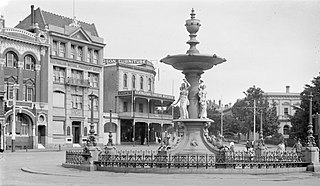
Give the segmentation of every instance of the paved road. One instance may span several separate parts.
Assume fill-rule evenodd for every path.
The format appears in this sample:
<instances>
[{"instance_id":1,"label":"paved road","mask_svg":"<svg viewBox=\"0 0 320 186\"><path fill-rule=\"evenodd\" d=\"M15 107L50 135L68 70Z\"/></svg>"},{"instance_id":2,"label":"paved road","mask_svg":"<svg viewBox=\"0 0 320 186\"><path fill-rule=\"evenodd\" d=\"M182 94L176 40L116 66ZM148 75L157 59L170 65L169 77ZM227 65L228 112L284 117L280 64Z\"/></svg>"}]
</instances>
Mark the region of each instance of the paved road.
<instances>
[{"instance_id":1,"label":"paved road","mask_svg":"<svg viewBox=\"0 0 320 186\"><path fill-rule=\"evenodd\" d=\"M89 172L72 169L64 168L60 165L65 161L65 151L55 152L30 152L18 151L13 153L7 152L0 155L0 185L30 185L34 186L39 185L108 185L165 185L167 186L172 185L176 186L181 185L240 185L266 185L270 186L275 185L318 185L320 181L320 173L309 173L305 172L301 173L279 174L259 175L235 174L230 175L226 174L189 174L185 175L181 174L172 174L168 175L160 174L143 174L100 172L101 171ZM21 169L23 169L30 172L21 171Z\"/></svg>"}]
</instances>

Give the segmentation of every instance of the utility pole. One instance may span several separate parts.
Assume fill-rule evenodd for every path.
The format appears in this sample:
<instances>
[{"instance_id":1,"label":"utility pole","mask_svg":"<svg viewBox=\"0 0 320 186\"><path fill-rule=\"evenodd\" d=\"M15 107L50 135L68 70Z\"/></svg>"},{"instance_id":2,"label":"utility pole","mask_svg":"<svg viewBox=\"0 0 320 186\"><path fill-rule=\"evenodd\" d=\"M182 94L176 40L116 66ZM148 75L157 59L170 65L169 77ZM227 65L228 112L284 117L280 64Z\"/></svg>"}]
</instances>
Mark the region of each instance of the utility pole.
<instances>
[{"instance_id":1,"label":"utility pole","mask_svg":"<svg viewBox=\"0 0 320 186\"><path fill-rule=\"evenodd\" d=\"M11 144L12 142L11 147L13 153L15 150L15 144L16 130L15 132L16 126L16 114L15 110L16 104L16 92L19 87L19 84L14 84L13 87L13 98L12 113L12 137Z\"/></svg>"},{"instance_id":2,"label":"utility pole","mask_svg":"<svg viewBox=\"0 0 320 186\"><path fill-rule=\"evenodd\" d=\"M254 99L254 109L253 107L254 111L254 119L253 117L254 121L253 120L254 124L254 128L253 131L254 129L253 134L253 141L255 142L256 137L255 139L256 131L256 99Z\"/></svg>"}]
</instances>

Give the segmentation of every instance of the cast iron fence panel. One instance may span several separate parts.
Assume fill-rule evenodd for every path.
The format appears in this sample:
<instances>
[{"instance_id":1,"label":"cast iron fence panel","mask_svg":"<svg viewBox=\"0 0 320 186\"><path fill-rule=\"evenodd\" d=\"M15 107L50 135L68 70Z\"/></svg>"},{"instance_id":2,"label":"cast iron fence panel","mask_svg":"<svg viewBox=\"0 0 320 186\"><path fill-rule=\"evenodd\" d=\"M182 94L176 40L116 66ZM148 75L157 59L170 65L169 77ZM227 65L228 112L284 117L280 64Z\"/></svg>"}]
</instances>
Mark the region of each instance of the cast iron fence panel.
<instances>
[{"instance_id":1,"label":"cast iron fence panel","mask_svg":"<svg viewBox=\"0 0 320 186\"><path fill-rule=\"evenodd\" d=\"M85 159L82 154L83 154L83 151L66 151L66 163L70 164L74 164L79 165L84 163Z\"/></svg>"}]
</instances>

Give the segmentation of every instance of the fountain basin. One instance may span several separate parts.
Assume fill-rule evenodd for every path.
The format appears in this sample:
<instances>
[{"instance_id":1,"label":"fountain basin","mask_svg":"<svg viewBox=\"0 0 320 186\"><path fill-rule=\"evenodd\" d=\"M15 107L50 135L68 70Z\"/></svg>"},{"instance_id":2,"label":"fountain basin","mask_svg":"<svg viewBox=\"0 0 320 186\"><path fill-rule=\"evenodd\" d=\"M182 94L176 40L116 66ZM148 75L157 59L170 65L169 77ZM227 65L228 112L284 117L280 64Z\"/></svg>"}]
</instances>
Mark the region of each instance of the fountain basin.
<instances>
[{"instance_id":1,"label":"fountain basin","mask_svg":"<svg viewBox=\"0 0 320 186\"><path fill-rule=\"evenodd\" d=\"M160 61L166 64L171 65L176 69L179 70L200 70L202 71L211 69L214 65L217 65L222 63L226 61L226 59L218 57L215 54L213 55L193 54L180 54L176 55L169 55Z\"/></svg>"}]
</instances>

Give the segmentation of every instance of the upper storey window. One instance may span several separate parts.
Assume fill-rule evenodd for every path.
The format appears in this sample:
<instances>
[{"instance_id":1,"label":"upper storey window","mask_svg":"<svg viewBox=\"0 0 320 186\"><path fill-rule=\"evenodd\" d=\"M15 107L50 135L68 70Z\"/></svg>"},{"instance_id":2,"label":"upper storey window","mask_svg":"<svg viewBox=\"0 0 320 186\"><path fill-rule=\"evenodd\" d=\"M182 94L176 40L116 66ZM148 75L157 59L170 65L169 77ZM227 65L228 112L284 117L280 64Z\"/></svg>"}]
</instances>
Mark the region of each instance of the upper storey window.
<instances>
[{"instance_id":1,"label":"upper storey window","mask_svg":"<svg viewBox=\"0 0 320 186\"><path fill-rule=\"evenodd\" d=\"M24 62L24 68L27 70L34 70L35 66L35 59L32 57L34 56L28 55L26 57L25 55Z\"/></svg>"},{"instance_id":2,"label":"upper storey window","mask_svg":"<svg viewBox=\"0 0 320 186\"><path fill-rule=\"evenodd\" d=\"M150 77L148 80L148 90L151 91L152 89L152 81Z\"/></svg>"},{"instance_id":3,"label":"upper storey window","mask_svg":"<svg viewBox=\"0 0 320 186\"><path fill-rule=\"evenodd\" d=\"M73 45L71 45L70 54L70 58L73 59L75 58L75 54L76 54L75 50L75 46Z\"/></svg>"},{"instance_id":4,"label":"upper storey window","mask_svg":"<svg viewBox=\"0 0 320 186\"><path fill-rule=\"evenodd\" d=\"M13 52L8 52L5 57L6 57L6 66L9 67L17 68L18 64L18 59L17 55Z\"/></svg>"},{"instance_id":5,"label":"upper storey window","mask_svg":"<svg viewBox=\"0 0 320 186\"><path fill-rule=\"evenodd\" d=\"M59 49L59 56L61 57L65 57L66 50L65 43L60 42Z\"/></svg>"},{"instance_id":6,"label":"upper storey window","mask_svg":"<svg viewBox=\"0 0 320 186\"><path fill-rule=\"evenodd\" d=\"M143 90L144 84L144 80L142 76L140 78L140 89Z\"/></svg>"},{"instance_id":7,"label":"upper storey window","mask_svg":"<svg viewBox=\"0 0 320 186\"><path fill-rule=\"evenodd\" d=\"M56 55L58 55L58 42L57 41L53 41L52 46L52 55L58 56Z\"/></svg>"},{"instance_id":8,"label":"upper storey window","mask_svg":"<svg viewBox=\"0 0 320 186\"><path fill-rule=\"evenodd\" d=\"M94 50L93 55L93 62L94 64L98 64L98 51Z\"/></svg>"},{"instance_id":9,"label":"upper storey window","mask_svg":"<svg viewBox=\"0 0 320 186\"><path fill-rule=\"evenodd\" d=\"M87 62L92 63L92 49L88 49L87 56Z\"/></svg>"},{"instance_id":10,"label":"upper storey window","mask_svg":"<svg viewBox=\"0 0 320 186\"><path fill-rule=\"evenodd\" d=\"M53 69L53 80L54 82L63 83L65 82L65 68L58 67L54 66Z\"/></svg>"},{"instance_id":11,"label":"upper storey window","mask_svg":"<svg viewBox=\"0 0 320 186\"><path fill-rule=\"evenodd\" d=\"M136 87L136 76L134 74L132 77L132 88L135 89Z\"/></svg>"},{"instance_id":12,"label":"upper storey window","mask_svg":"<svg viewBox=\"0 0 320 186\"><path fill-rule=\"evenodd\" d=\"M77 60L83 61L83 48L79 46L78 49L78 50L77 53L78 51L77 56Z\"/></svg>"},{"instance_id":13,"label":"upper storey window","mask_svg":"<svg viewBox=\"0 0 320 186\"><path fill-rule=\"evenodd\" d=\"M92 88L93 87L98 88L99 76L98 74L92 73L89 72L88 74L89 84Z\"/></svg>"},{"instance_id":14,"label":"upper storey window","mask_svg":"<svg viewBox=\"0 0 320 186\"><path fill-rule=\"evenodd\" d=\"M126 89L127 88L128 82L127 81L128 79L127 74L124 74L123 77L123 85Z\"/></svg>"}]
</instances>

